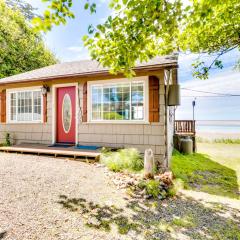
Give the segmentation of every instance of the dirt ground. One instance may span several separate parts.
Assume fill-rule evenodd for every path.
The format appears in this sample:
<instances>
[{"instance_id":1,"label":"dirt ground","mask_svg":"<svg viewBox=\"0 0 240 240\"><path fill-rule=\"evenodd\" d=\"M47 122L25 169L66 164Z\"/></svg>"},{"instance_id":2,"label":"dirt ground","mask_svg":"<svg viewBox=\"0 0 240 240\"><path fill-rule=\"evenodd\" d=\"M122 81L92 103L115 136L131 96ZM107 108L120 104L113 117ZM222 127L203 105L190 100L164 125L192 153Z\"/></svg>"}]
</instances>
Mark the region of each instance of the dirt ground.
<instances>
[{"instance_id":1,"label":"dirt ground","mask_svg":"<svg viewBox=\"0 0 240 240\"><path fill-rule=\"evenodd\" d=\"M225 203L222 199L212 199L202 194L187 191L177 198L164 201L143 201L130 199L123 190L119 190L111 183L106 174L106 169L95 165L65 159L28 155L0 153L0 239L9 240L28 240L32 239L41 240L62 240L70 240L79 239L84 240L97 239L101 240L153 239L211 239L240 239L240 220L239 211L240 205L238 201L232 199Z\"/></svg>"}]
</instances>

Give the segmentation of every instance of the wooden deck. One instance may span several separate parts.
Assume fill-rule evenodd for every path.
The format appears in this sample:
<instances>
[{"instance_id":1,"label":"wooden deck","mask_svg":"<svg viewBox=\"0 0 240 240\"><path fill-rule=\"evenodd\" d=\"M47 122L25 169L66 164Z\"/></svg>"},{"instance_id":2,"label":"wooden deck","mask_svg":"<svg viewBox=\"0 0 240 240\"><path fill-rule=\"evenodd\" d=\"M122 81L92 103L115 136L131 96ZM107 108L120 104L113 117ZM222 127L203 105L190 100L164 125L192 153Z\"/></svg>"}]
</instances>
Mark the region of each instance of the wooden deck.
<instances>
[{"instance_id":1,"label":"wooden deck","mask_svg":"<svg viewBox=\"0 0 240 240\"><path fill-rule=\"evenodd\" d=\"M22 144L10 146L4 146L0 147L0 151L8 152L29 153L41 155L54 155L55 157L60 156L69 156L74 158L74 159L78 158L93 159L97 160L100 156L100 152L97 150L84 150L76 149L73 147L69 147L65 148L61 147L49 147L48 145L40 144L32 144L24 143Z\"/></svg>"}]
</instances>

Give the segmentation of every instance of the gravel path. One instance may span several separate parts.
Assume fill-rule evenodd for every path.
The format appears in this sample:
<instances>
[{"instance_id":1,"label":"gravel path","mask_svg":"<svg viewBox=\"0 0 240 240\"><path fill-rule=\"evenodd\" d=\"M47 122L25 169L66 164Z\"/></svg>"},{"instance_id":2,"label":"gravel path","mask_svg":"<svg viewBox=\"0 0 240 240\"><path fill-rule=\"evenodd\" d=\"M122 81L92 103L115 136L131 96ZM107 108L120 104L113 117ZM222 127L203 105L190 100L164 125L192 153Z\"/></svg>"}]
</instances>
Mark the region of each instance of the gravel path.
<instances>
[{"instance_id":1,"label":"gravel path","mask_svg":"<svg viewBox=\"0 0 240 240\"><path fill-rule=\"evenodd\" d=\"M52 239L115 239L114 235L109 236L109 234L86 227L81 216L63 207L60 199L66 196L70 199L77 198L82 198L86 201L109 205L113 204L118 207L124 205L122 193L113 186L108 180L103 168L98 168L92 165L80 162L31 155L27 155L0 153L0 238L16 240L41 239L47 240Z\"/></svg>"},{"instance_id":2,"label":"gravel path","mask_svg":"<svg viewBox=\"0 0 240 240\"><path fill-rule=\"evenodd\" d=\"M105 173L105 169L95 165L63 159L28 155L0 153L0 239L7 240L73 240L77 239L84 240L166 240L175 239L182 240L203 239L240 240L240 201L234 200L223 201L222 198L215 198L203 194L186 191L179 197L162 201L148 201L128 199L123 190L117 190Z\"/></svg>"}]
</instances>

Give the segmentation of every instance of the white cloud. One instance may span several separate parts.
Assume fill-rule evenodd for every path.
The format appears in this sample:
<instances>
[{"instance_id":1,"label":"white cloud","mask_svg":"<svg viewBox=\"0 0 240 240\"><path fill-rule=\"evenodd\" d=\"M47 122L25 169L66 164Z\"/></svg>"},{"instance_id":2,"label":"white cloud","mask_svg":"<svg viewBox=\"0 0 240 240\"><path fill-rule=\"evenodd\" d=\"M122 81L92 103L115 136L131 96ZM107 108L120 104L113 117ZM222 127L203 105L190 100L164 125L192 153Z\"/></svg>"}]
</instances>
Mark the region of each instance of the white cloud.
<instances>
[{"instance_id":1,"label":"white cloud","mask_svg":"<svg viewBox=\"0 0 240 240\"><path fill-rule=\"evenodd\" d=\"M240 72L238 71L232 71L228 70L230 71L222 72L206 80L196 80L196 79L189 81L187 81L181 84L181 87L201 91L214 92L218 93L231 94L240 94ZM181 95L188 96L192 96L197 95L199 96L210 95L212 94L207 94L194 92L183 90Z\"/></svg>"},{"instance_id":2,"label":"white cloud","mask_svg":"<svg viewBox=\"0 0 240 240\"><path fill-rule=\"evenodd\" d=\"M67 47L68 52L70 52L70 56L69 54L65 56L64 61L72 61L83 60L90 59L90 57L87 49L82 46L69 46L71 47Z\"/></svg>"},{"instance_id":3,"label":"white cloud","mask_svg":"<svg viewBox=\"0 0 240 240\"><path fill-rule=\"evenodd\" d=\"M66 49L69 50L73 52L82 52L83 51L83 47L79 46L71 46Z\"/></svg>"}]
</instances>

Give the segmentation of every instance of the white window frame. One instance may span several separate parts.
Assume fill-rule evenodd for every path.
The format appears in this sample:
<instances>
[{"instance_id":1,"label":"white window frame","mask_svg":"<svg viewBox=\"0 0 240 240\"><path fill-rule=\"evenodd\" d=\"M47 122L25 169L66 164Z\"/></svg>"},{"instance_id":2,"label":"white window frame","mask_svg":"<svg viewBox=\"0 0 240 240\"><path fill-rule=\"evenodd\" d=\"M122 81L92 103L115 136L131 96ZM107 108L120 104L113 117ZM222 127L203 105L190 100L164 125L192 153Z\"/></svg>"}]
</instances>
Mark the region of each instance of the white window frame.
<instances>
[{"instance_id":1,"label":"white window frame","mask_svg":"<svg viewBox=\"0 0 240 240\"><path fill-rule=\"evenodd\" d=\"M22 121L15 120L11 120L11 94L14 93L24 92L28 91L32 92L41 91L41 85L39 88L39 86L37 87L30 87L14 89L7 89L6 91L7 109L7 123L21 124L24 123L43 123L43 96L41 93L41 118L40 120Z\"/></svg>"},{"instance_id":2,"label":"white window frame","mask_svg":"<svg viewBox=\"0 0 240 240\"><path fill-rule=\"evenodd\" d=\"M87 92L87 96L88 102L87 107L87 115L88 123L114 123L135 124L149 124L149 108L148 101L149 103L148 84L148 78L149 77L146 76L142 77L135 77L131 79L123 78L119 79L105 80L92 81L88 81ZM92 117L92 92L91 90L93 86L102 86L106 84L123 83L133 83L136 82L143 82L143 86L144 86L143 90L144 92L143 101L144 115L144 119L142 120L93 120Z\"/></svg>"}]
</instances>

